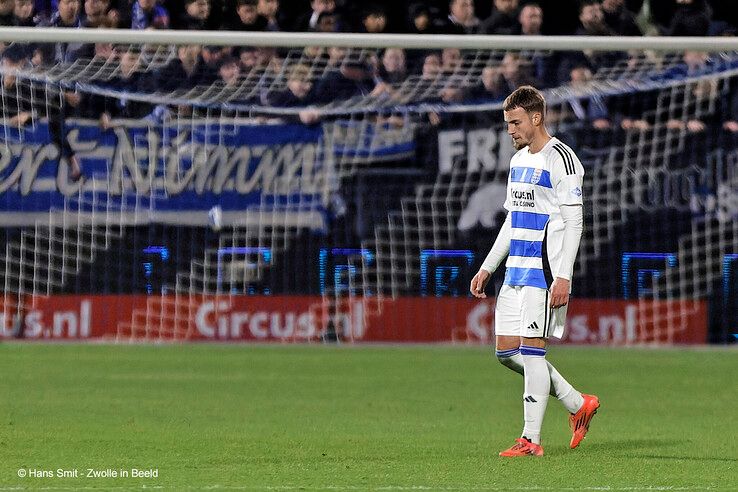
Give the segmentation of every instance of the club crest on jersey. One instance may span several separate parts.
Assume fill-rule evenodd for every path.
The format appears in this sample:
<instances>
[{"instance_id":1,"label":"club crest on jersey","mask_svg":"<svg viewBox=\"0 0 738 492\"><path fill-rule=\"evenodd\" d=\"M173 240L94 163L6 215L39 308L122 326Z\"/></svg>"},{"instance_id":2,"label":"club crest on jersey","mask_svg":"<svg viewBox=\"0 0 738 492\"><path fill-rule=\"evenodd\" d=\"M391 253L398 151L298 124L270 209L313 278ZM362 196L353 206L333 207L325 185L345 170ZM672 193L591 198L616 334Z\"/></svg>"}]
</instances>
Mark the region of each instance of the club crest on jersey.
<instances>
[{"instance_id":1,"label":"club crest on jersey","mask_svg":"<svg viewBox=\"0 0 738 492\"><path fill-rule=\"evenodd\" d=\"M572 194L578 197L582 196L582 190L578 187L572 190L571 191Z\"/></svg>"},{"instance_id":2,"label":"club crest on jersey","mask_svg":"<svg viewBox=\"0 0 738 492\"><path fill-rule=\"evenodd\" d=\"M543 170L541 169L535 169L532 175L531 180L531 184L535 185L538 184L541 178Z\"/></svg>"}]
</instances>

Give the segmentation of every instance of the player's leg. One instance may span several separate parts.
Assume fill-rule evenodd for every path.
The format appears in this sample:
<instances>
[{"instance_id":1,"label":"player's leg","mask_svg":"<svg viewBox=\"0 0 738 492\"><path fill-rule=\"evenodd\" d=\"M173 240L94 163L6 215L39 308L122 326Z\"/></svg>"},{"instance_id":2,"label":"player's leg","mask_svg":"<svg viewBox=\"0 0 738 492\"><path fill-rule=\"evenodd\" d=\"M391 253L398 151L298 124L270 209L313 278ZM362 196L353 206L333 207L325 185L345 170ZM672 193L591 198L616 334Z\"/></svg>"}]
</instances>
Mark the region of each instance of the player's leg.
<instances>
[{"instance_id":1,"label":"player's leg","mask_svg":"<svg viewBox=\"0 0 738 492\"><path fill-rule=\"evenodd\" d=\"M522 436L516 440L516 444L504 451L500 452L501 457L540 456L544 455L541 443L541 428L550 389L550 378L545 359L545 352L546 342L544 338L520 337L520 353L523 359L525 387L523 398L524 404L524 425Z\"/></svg>"},{"instance_id":2,"label":"player's leg","mask_svg":"<svg viewBox=\"0 0 738 492\"><path fill-rule=\"evenodd\" d=\"M525 385L523 398L524 404L524 427L521 437L533 443L541 445L541 428L547 405L551 382L545 357L546 353L546 338L521 337L521 344L520 349L524 365L524 375Z\"/></svg>"},{"instance_id":3,"label":"player's leg","mask_svg":"<svg viewBox=\"0 0 738 492\"><path fill-rule=\"evenodd\" d=\"M541 444L541 429L551 387L551 377L545 356L550 310L548 304L548 290L532 287L523 287L521 293L521 342L520 349L523 360L525 376L524 405L525 423L523 433L523 437L536 444Z\"/></svg>"},{"instance_id":4,"label":"player's leg","mask_svg":"<svg viewBox=\"0 0 738 492\"><path fill-rule=\"evenodd\" d=\"M520 309L520 323L519 327L520 343L520 354L523 360L525 388L523 397L524 403L524 425L523 434L512 447L500 453L500 456L510 457L525 456L543 456L543 449L541 445L541 428L551 385L550 377L545 358L545 352L546 342L544 329L548 312L545 306L545 289L535 289L522 287L517 289Z\"/></svg>"},{"instance_id":5,"label":"player's leg","mask_svg":"<svg viewBox=\"0 0 738 492\"><path fill-rule=\"evenodd\" d=\"M588 431L590 423L600 405L599 400L596 396L583 394L572 387L550 363L548 363L549 371L551 378L552 391L570 413L569 422L572 433L570 446L573 450L581 443ZM547 336L552 336L560 339L564 334L567 306L562 306L550 312L547 329Z\"/></svg>"},{"instance_id":6,"label":"player's leg","mask_svg":"<svg viewBox=\"0 0 738 492\"><path fill-rule=\"evenodd\" d=\"M521 288L516 289L507 285L503 285L497 298L495 313L496 355L499 362L520 375L524 375L523 357L520 353L520 329L522 322L519 294ZM583 401L580 393L572 387L551 364L547 362L548 369L551 379L550 395L557 397L564 405L570 413L575 413L581 408Z\"/></svg>"},{"instance_id":7,"label":"player's leg","mask_svg":"<svg viewBox=\"0 0 738 492\"><path fill-rule=\"evenodd\" d=\"M523 371L522 357L519 352L520 339L521 309L519 297L519 288L503 285L496 299L495 316L496 355L499 362L510 369L522 375Z\"/></svg>"}]
</instances>

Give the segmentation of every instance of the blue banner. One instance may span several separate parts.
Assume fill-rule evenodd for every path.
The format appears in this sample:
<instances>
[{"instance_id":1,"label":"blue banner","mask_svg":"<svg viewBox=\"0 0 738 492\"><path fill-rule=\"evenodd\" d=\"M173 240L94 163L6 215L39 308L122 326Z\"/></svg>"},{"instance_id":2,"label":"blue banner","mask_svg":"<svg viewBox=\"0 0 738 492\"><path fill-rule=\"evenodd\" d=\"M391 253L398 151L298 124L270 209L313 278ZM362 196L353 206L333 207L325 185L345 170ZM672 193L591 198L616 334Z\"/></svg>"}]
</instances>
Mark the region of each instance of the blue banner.
<instances>
[{"instance_id":1,"label":"blue banner","mask_svg":"<svg viewBox=\"0 0 738 492\"><path fill-rule=\"evenodd\" d=\"M140 123L102 130L95 121L68 121L66 137L82 166L84 179L76 184L69 180L67 165L59 165L59 147L52 139L44 122L22 129L5 126L0 131L0 219L5 225L31 225L42 214L63 206L65 198L87 193L115 197L128 196L149 197L152 221L168 223L207 224L208 210L220 206L224 222L239 222L244 211L278 209L281 214L295 213L299 225L319 228L330 194L325 192L333 160L323 158L321 127L292 124L256 125L230 120L206 120L180 120L180 124L164 125Z\"/></svg>"}]
</instances>

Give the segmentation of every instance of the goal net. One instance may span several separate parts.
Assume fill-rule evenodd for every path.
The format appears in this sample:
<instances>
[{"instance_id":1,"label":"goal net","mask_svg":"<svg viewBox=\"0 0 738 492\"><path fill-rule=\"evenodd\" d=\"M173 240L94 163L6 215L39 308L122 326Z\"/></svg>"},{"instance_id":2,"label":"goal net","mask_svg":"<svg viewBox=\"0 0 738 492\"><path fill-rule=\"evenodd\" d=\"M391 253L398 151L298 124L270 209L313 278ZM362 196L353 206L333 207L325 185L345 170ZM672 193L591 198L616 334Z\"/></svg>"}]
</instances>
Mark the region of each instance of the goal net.
<instances>
[{"instance_id":1,"label":"goal net","mask_svg":"<svg viewBox=\"0 0 738 492\"><path fill-rule=\"evenodd\" d=\"M468 296L468 284L484 258L505 216L502 207L513 148L502 121L501 102L515 88L529 83L544 90L549 131L574 149L586 170L584 191L585 229L574 274L569 342L661 343L727 341L738 322L731 313L738 294L738 149L737 53L732 50L640 48L614 41L604 49L581 52L575 38L568 45L526 38L525 48L453 37L408 45L407 38L333 36L321 45L304 37L236 37L195 46L173 33L132 33L126 42L7 42L2 52L0 167L4 236L2 324L5 335L52 337L70 328L53 308L67 296L102 297L110 330L86 325L87 332L129 341L215 339L485 341L493 334L493 299L477 305ZM502 281L502 267L492 279L496 287ZM83 330L81 309L76 334Z\"/></svg>"}]
</instances>

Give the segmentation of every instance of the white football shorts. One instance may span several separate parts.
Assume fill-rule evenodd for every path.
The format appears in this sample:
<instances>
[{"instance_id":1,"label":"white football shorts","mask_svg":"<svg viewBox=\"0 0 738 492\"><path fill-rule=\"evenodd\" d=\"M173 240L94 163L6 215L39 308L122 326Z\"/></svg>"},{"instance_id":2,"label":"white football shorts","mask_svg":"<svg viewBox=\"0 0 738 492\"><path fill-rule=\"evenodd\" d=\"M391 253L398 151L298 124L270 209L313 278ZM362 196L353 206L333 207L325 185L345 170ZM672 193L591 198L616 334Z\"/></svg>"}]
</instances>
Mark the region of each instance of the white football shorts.
<instances>
[{"instance_id":1,"label":"white football shorts","mask_svg":"<svg viewBox=\"0 0 738 492\"><path fill-rule=\"evenodd\" d=\"M549 306L550 296L548 290L536 287L503 285L496 300L495 315L495 335L512 336L531 338L562 338L564 334L566 315L569 304L552 310Z\"/></svg>"}]
</instances>

